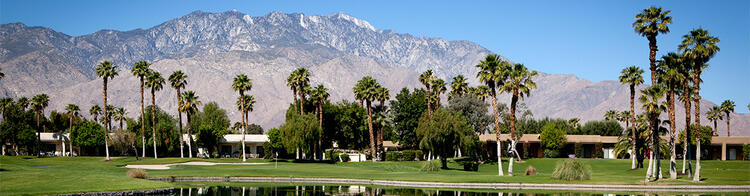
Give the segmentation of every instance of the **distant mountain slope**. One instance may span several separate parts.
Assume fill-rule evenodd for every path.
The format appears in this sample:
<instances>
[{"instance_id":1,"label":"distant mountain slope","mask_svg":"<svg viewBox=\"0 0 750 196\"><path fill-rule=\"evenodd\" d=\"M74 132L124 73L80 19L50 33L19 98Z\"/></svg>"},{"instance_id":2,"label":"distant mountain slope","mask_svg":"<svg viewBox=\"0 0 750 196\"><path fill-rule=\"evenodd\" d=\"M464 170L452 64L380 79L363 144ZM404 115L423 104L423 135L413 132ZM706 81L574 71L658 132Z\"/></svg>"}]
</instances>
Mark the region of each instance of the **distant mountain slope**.
<instances>
[{"instance_id":1,"label":"distant mountain slope","mask_svg":"<svg viewBox=\"0 0 750 196\"><path fill-rule=\"evenodd\" d=\"M448 41L438 38L422 38L375 28L367 22L342 13L320 16L312 16L274 12L261 17L254 17L234 11L211 13L197 11L150 28L125 31L102 30L91 34L73 37L42 27L31 27L18 23L0 25L0 66L7 75L0 84L0 96L18 97L46 93L51 95L50 110L62 110L67 103L76 103L85 109L101 102L101 82L94 74L95 64L109 59L120 66L120 75L111 81L109 93L113 104L126 107L132 117L139 114L138 80L128 71L133 62L147 60L154 63L153 67L167 77L172 71L183 70L189 76L187 89L196 91L204 103L215 101L230 112L231 120L239 120L239 114L233 104L237 94L230 88L232 77L243 72L253 79L254 86L251 92L258 102L250 117L252 122L260 124L267 128L279 125L283 120L284 111L293 99L284 79L296 67L308 67L312 72L313 84L322 83L331 89L331 100L352 99L351 86L362 77L370 74L391 90L393 96L402 87L414 88L420 86L416 79L420 72L431 69L448 81L455 75L463 74L476 84L474 64L492 51L469 41ZM536 80L539 87L525 101L537 118L545 116L568 118L577 117L584 120L600 119L604 111L611 109L624 110L629 107L627 87L613 81L591 82L571 75L541 74ZM176 96L174 90L166 87L156 95L158 104L169 112L176 113ZM750 114L733 114L732 120L733 132L750 136ZM509 96L502 95L499 102L509 102ZM701 109L708 109L713 103L705 102ZM684 112L678 111L679 120Z\"/></svg>"}]
</instances>

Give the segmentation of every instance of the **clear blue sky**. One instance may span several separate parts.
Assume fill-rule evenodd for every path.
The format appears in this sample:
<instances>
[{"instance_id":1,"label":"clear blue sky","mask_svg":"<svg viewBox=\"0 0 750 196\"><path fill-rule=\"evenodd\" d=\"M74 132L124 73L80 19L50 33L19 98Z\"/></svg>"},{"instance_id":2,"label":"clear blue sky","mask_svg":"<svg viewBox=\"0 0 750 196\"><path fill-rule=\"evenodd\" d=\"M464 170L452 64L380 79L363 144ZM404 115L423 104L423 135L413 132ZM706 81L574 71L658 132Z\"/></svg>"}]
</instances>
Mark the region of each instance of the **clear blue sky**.
<instances>
[{"instance_id":1,"label":"clear blue sky","mask_svg":"<svg viewBox=\"0 0 750 196\"><path fill-rule=\"evenodd\" d=\"M704 72L703 97L716 103L728 99L735 100L737 112L748 113L747 105L750 101L750 1L743 0L727 1L571 1L476 1L469 3L462 1L271 1L264 2L248 1L67 1L1 0L0 5L0 23L22 22L32 26L44 26L71 35L84 35L103 29L127 30L150 27L197 10L212 12L221 12L234 9L253 16L261 16L273 11L318 15L343 12L368 21L378 29L388 29L417 36L440 37L449 40L468 40L479 44L510 59L546 73L568 73L593 81L616 80L621 69L634 64L648 70L648 41L634 32L631 26L635 14L652 5L672 10L673 23L670 27L671 33L658 36L659 56L675 50L684 35L692 29L701 27L709 30L711 34L720 38L720 51L710 62L710 67Z\"/></svg>"}]
</instances>

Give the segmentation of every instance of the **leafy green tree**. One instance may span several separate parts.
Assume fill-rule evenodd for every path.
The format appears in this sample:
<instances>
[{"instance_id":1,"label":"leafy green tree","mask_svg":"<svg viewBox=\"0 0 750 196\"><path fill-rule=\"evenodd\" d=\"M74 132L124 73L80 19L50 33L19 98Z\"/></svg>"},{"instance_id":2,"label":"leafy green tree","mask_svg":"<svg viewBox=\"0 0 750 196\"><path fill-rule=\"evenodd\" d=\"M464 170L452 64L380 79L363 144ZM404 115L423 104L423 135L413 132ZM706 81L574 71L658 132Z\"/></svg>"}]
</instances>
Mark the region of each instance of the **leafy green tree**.
<instances>
[{"instance_id":1,"label":"leafy green tree","mask_svg":"<svg viewBox=\"0 0 750 196\"><path fill-rule=\"evenodd\" d=\"M623 133L623 129L617 121L613 120L606 120L602 121L589 121L584 124L581 128L582 134L589 135L613 136L619 136Z\"/></svg>"},{"instance_id":2,"label":"leafy green tree","mask_svg":"<svg viewBox=\"0 0 750 196\"><path fill-rule=\"evenodd\" d=\"M390 105L394 114L394 129L396 133L397 140L400 144L402 148L409 149L414 149L418 148L419 138L417 138L415 130L419 124L419 119L425 111L427 107L425 90L419 89L415 89L411 93L407 88L403 88L396 96L396 99L391 101Z\"/></svg>"},{"instance_id":3,"label":"leafy green tree","mask_svg":"<svg viewBox=\"0 0 750 196\"><path fill-rule=\"evenodd\" d=\"M721 49L717 46L720 41L717 37L711 36L709 32L701 28L698 28L683 36L683 40L678 47L686 61L692 66L693 100L695 108L695 124L697 127L701 127L700 120L700 103L701 99L700 94L700 86L702 70L708 67L708 61ZM701 151L700 148L701 144L697 144L698 148L696 151L696 168L695 173L693 176L693 181L700 181L700 156ZM700 136L701 132L696 132L698 138Z\"/></svg>"},{"instance_id":4,"label":"leafy green tree","mask_svg":"<svg viewBox=\"0 0 750 196\"><path fill-rule=\"evenodd\" d=\"M81 148L86 149L97 149L105 144L105 138L103 133L105 132L104 127L94 121L88 120L81 123L74 127L72 132L71 137L73 144Z\"/></svg>"},{"instance_id":5,"label":"leafy green tree","mask_svg":"<svg viewBox=\"0 0 750 196\"><path fill-rule=\"evenodd\" d=\"M620 83L629 85L630 93L630 122L634 125L631 129L632 137L630 141L634 143L630 146L633 147L632 152L637 152L635 148L638 145L634 142L637 142L636 136L635 123L635 112L634 107L635 101L634 103L635 97L635 87L638 85L643 84L644 80L642 76L644 71L636 66L631 66L626 68L621 71L621 75L619 78ZM636 165L636 156L631 154L631 169L635 169L639 166Z\"/></svg>"},{"instance_id":6,"label":"leafy green tree","mask_svg":"<svg viewBox=\"0 0 750 196\"><path fill-rule=\"evenodd\" d=\"M152 107L156 107L155 100L155 93L156 91L160 91L162 89L165 82L164 79L159 72L155 71L152 71L148 77L147 76L146 87L147 87L151 89ZM153 108L151 109L152 113L152 143L155 145L153 146L154 152L154 158L156 159L158 158L157 154L157 150L156 133L156 116L153 112L157 111Z\"/></svg>"},{"instance_id":7,"label":"leafy green tree","mask_svg":"<svg viewBox=\"0 0 750 196\"><path fill-rule=\"evenodd\" d=\"M731 116L730 118L730 113L734 112L735 104L732 100L726 100L722 102L721 107L721 111L725 113L726 120L727 126L727 137L731 136L730 135L730 122Z\"/></svg>"},{"instance_id":8,"label":"leafy green tree","mask_svg":"<svg viewBox=\"0 0 750 196\"><path fill-rule=\"evenodd\" d=\"M137 148L135 147L136 139L136 134L130 131L122 129L118 129L120 130L115 131L110 138L112 142L113 147L121 152L121 155L127 155L129 150L131 149L135 151L135 155L136 159L138 159Z\"/></svg>"},{"instance_id":9,"label":"leafy green tree","mask_svg":"<svg viewBox=\"0 0 750 196\"><path fill-rule=\"evenodd\" d=\"M253 123L253 124L248 125L248 134L262 134L264 133L263 129L260 125L256 124Z\"/></svg>"},{"instance_id":10,"label":"leafy green tree","mask_svg":"<svg viewBox=\"0 0 750 196\"><path fill-rule=\"evenodd\" d=\"M147 106L144 119L146 119L145 125L145 129L157 130L156 134L148 135L147 133L146 144L147 147L154 146L154 142L156 142L157 150L165 155L169 154L176 153L179 148L177 129L177 120L159 107ZM140 116L137 120L127 124L127 129L131 132L138 133L141 128ZM152 119L155 119L156 123L154 124ZM155 111L151 110L155 107ZM155 113L155 117L151 115ZM155 128L151 127L155 125Z\"/></svg>"},{"instance_id":11,"label":"leafy green tree","mask_svg":"<svg viewBox=\"0 0 750 196\"><path fill-rule=\"evenodd\" d=\"M668 25L672 23L672 17L667 15L672 12L669 10L663 11L661 7L651 6L635 16L636 20L632 25L636 33L647 38L649 42L649 54L651 77L652 84L657 84L656 78L656 51L658 51L657 41L656 37L660 34L665 34L670 32Z\"/></svg>"},{"instance_id":12,"label":"leafy green tree","mask_svg":"<svg viewBox=\"0 0 750 196\"><path fill-rule=\"evenodd\" d=\"M178 117L179 129L179 135L183 135L182 120L182 111L178 107L182 105L182 95L181 90L184 89L187 84L187 78L189 77L180 70L174 72L170 75L168 79L171 85L177 92ZM179 137L180 145L180 157L184 159L184 142L182 138L183 137ZM189 154L192 155L192 153Z\"/></svg>"},{"instance_id":13,"label":"leafy green tree","mask_svg":"<svg viewBox=\"0 0 750 196\"><path fill-rule=\"evenodd\" d=\"M25 153L32 153L35 148L36 141L37 141L34 118L35 112L29 110L25 110L24 106L20 104L8 104L3 109L3 120L0 124L0 142L11 144L15 155L20 155L25 148Z\"/></svg>"},{"instance_id":14,"label":"leafy green tree","mask_svg":"<svg viewBox=\"0 0 750 196\"><path fill-rule=\"evenodd\" d=\"M289 153L300 151L307 154L313 153L314 149L322 130L319 126L317 120L313 114L297 114L293 112L286 114L292 114L287 117L286 122L279 127L281 131L282 141L283 145Z\"/></svg>"},{"instance_id":15,"label":"leafy green tree","mask_svg":"<svg viewBox=\"0 0 750 196\"><path fill-rule=\"evenodd\" d=\"M567 140L565 133L559 128L554 124L545 124L540 135L540 142L541 146L545 149L545 156L551 154L546 151L559 152L559 149L563 148L566 144ZM549 158L554 158L553 156ZM558 154L554 153L552 154Z\"/></svg>"},{"instance_id":16,"label":"leafy green tree","mask_svg":"<svg viewBox=\"0 0 750 196\"><path fill-rule=\"evenodd\" d=\"M702 126L700 130L701 130L701 134L700 145L706 146L710 146L711 144L712 135L713 131L711 127L709 126ZM695 130L699 130L693 125L691 125L691 127L688 131L688 135L697 135ZM685 141L686 137L685 131L682 131L678 136L679 140ZM696 141L695 137L690 137L688 141L692 145L698 145L698 141Z\"/></svg>"},{"instance_id":17,"label":"leafy green tree","mask_svg":"<svg viewBox=\"0 0 750 196\"><path fill-rule=\"evenodd\" d=\"M339 147L345 149L357 149L361 150L366 148L369 144L368 136L367 111L357 103L351 102L345 100L334 105L330 104L323 105L328 108L324 110L324 131L333 130L329 132L325 132L324 136L336 141ZM325 137L323 141L327 141Z\"/></svg>"},{"instance_id":18,"label":"leafy green tree","mask_svg":"<svg viewBox=\"0 0 750 196\"><path fill-rule=\"evenodd\" d=\"M213 156L212 154L218 149L220 140L222 139L224 135L232 133L231 131L225 128L221 129L216 129L212 128L209 124L201 124L197 130L196 137L197 141L195 142L199 145L207 149L209 156Z\"/></svg>"},{"instance_id":19,"label":"leafy green tree","mask_svg":"<svg viewBox=\"0 0 750 196\"><path fill-rule=\"evenodd\" d=\"M149 76L152 70L148 68L152 65L146 61L140 61L135 63L131 69L131 73L135 76L139 78L140 84L140 93L141 113L141 117L143 118L145 109L144 98L144 89L145 85L144 81L145 77ZM140 133L142 141L142 157L146 158L145 157L146 151L145 143L146 145L145 134L145 128L144 130L145 125L139 125L142 129ZM145 119L141 119L140 118L140 122L145 122Z\"/></svg>"},{"instance_id":20,"label":"leafy green tree","mask_svg":"<svg viewBox=\"0 0 750 196\"><path fill-rule=\"evenodd\" d=\"M480 135L486 132L488 128L492 121L492 117L489 115L488 110L489 104L477 98L469 96L457 96L450 100L448 109L454 112L460 114L466 118L467 122L471 126L474 131L475 135Z\"/></svg>"},{"instance_id":21,"label":"leafy green tree","mask_svg":"<svg viewBox=\"0 0 750 196\"><path fill-rule=\"evenodd\" d=\"M105 61L101 63L96 66L96 72L97 76L103 78L103 105L107 107L107 89L108 81L118 75L118 71L117 70L118 66L113 63L109 61ZM104 138L108 137L109 130L107 126L109 122L107 118L109 115L107 110L104 111L105 120L104 127L105 129L104 134ZM108 161L110 160L109 151L109 147L108 142L105 138L105 145L106 159Z\"/></svg>"},{"instance_id":22,"label":"leafy green tree","mask_svg":"<svg viewBox=\"0 0 750 196\"><path fill-rule=\"evenodd\" d=\"M219 106L217 102L208 102L210 103L204 104L201 111L196 110L191 114L191 118L190 127L195 130L198 130L203 124L207 125L211 128L216 130L223 129L228 129L230 126L230 122L227 111Z\"/></svg>"},{"instance_id":23,"label":"leafy green tree","mask_svg":"<svg viewBox=\"0 0 750 196\"><path fill-rule=\"evenodd\" d=\"M469 135L474 135L474 131L463 116L459 114L453 113L446 109L438 108L432 116L424 115L420 118L420 122L416 131L420 140L420 148L428 149L436 155L440 157L443 169L448 169L447 164L447 158L451 156L455 151L461 147L465 137Z\"/></svg>"}]
</instances>

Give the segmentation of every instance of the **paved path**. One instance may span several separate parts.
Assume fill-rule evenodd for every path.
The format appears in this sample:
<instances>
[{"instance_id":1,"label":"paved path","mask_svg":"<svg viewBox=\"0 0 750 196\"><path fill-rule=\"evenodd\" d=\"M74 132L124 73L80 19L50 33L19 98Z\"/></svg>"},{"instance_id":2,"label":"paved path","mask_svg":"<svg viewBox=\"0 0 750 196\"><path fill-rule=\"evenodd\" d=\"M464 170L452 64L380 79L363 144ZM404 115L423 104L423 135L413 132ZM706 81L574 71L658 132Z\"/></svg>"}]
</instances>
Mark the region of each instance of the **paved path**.
<instances>
[{"instance_id":1,"label":"paved path","mask_svg":"<svg viewBox=\"0 0 750 196\"><path fill-rule=\"evenodd\" d=\"M607 191L640 192L739 192L750 193L750 185L610 185L588 184L543 184L521 183L453 183L431 182L394 181L384 180L354 179L324 178L306 178L284 177L228 177L164 177L148 178L151 180L168 181L199 182L259 182L282 183L310 183L343 184L375 185L384 186L415 187L442 188L477 189L506 189L529 190L562 190L585 191Z\"/></svg>"},{"instance_id":2,"label":"paved path","mask_svg":"<svg viewBox=\"0 0 750 196\"><path fill-rule=\"evenodd\" d=\"M149 169L152 170L165 170L170 169L170 166L177 165L197 165L202 166L223 165L258 165L269 164L267 163L219 163L211 162L195 161L192 161L188 162L179 163L163 164L141 165L127 165L124 167L129 168Z\"/></svg>"}]
</instances>

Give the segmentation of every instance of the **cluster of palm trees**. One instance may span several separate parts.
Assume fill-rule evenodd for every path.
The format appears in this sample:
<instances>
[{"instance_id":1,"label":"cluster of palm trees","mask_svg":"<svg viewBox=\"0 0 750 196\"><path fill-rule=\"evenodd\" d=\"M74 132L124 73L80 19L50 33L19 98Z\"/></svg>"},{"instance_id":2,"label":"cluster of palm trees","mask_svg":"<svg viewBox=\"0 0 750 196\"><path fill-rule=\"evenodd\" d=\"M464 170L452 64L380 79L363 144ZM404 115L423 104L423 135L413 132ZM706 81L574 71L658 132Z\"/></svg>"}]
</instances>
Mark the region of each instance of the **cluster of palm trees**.
<instances>
[{"instance_id":1,"label":"cluster of palm trees","mask_svg":"<svg viewBox=\"0 0 750 196\"><path fill-rule=\"evenodd\" d=\"M719 50L717 45L719 39L710 35L708 31L700 28L692 30L689 34L683 36L683 40L678 47L679 53L668 53L659 60L655 58L657 49L657 35L669 33L668 25L672 23L669 9L665 11L657 7L650 7L635 16L636 20L632 25L636 33L647 38L649 42L649 56L651 76L651 86L640 91L642 95L639 100L642 104L644 115L647 120L649 129L651 154L647 173L646 180L657 180L662 177L659 165L661 157L659 152L659 131L661 122L669 124L670 148L671 152L670 163L670 178L677 179L675 156L675 138L676 134L675 103L676 96L686 106L686 123L685 130L689 130L691 116L690 112L691 104L695 105L695 127L700 127L700 102L701 98L699 94L702 70L708 67L707 63ZM632 153L636 152L636 122L634 107L635 87L644 83L642 75L644 71L634 65L622 70L622 74L619 78L621 83L629 85L630 89L630 101L631 105L626 122L630 123L633 135ZM692 176L694 181L700 181L700 141L698 141L696 153L696 173ZM667 110L669 119L665 121L660 120L658 115ZM604 118L613 118L617 116L616 112L607 112ZM631 154L633 161L632 169L636 169L635 155ZM734 104L727 104L727 111L733 111ZM700 139L700 131L695 131L696 137ZM683 141L685 145L685 154L687 154L687 142ZM667 100L663 103L659 100L663 98ZM685 164L683 164L683 174L685 171ZM685 141L689 141L687 136Z\"/></svg>"},{"instance_id":2,"label":"cluster of palm trees","mask_svg":"<svg viewBox=\"0 0 750 196\"><path fill-rule=\"evenodd\" d=\"M304 114L305 101L309 98L314 108L315 108L314 115L318 119L320 128L322 128L323 116L323 105L327 102L330 95L327 88L323 84L319 84L313 88L310 83L311 72L305 68L299 68L292 71L286 80L287 84L293 92L294 102L294 108L298 108L299 114ZM322 139L322 135L319 135L317 143L314 148L313 157L318 157L318 155L322 155L321 151ZM297 147L296 159L300 159L300 149ZM362 103L362 99L360 99L360 103ZM371 138L372 136L372 129L371 131Z\"/></svg>"}]
</instances>

